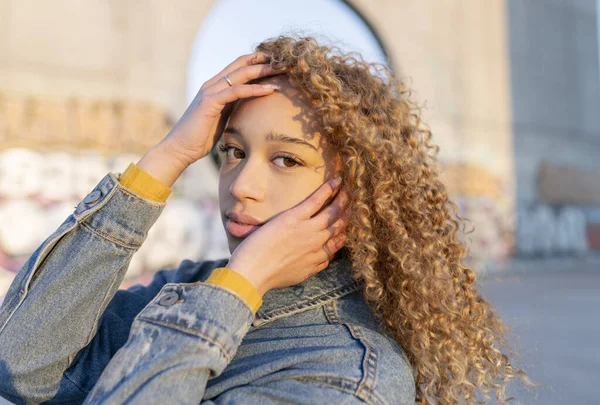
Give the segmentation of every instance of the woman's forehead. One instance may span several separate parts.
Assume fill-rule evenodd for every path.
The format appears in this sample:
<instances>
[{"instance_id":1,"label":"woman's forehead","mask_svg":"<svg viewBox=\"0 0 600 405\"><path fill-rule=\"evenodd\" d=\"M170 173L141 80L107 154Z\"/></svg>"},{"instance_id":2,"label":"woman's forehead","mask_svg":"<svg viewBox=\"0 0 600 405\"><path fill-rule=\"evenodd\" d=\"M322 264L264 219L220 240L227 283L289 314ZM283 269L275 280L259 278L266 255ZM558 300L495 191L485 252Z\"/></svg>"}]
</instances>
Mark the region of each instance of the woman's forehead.
<instances>
[{"instance_id":1,"label":"woman's forehead","mask_svg":"<svg viewBox=\"0 0 600 405\"><path fill-rule=\"evenodd\" d=\"M296 135L302 135L314 137L320 137L320 124L314 108L308 105L299 94L299 91L287 85L269 95L240 100L235 105L228 124L242 130L253 128L257 129L267 127L273 130L292 132Z\"/></svg>"}]
</instances>

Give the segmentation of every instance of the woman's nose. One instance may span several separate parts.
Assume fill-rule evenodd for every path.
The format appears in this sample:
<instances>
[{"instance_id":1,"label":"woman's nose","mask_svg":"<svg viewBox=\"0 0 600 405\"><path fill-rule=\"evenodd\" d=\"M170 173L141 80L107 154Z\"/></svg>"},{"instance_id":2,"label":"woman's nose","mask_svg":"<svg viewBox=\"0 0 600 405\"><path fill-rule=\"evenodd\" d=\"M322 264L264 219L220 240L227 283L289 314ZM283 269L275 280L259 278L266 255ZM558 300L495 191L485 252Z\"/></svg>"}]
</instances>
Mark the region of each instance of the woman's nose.
<instances>
[{"instance_id":1,"label":"woman's nose","mask_svg":"<svg viewBox=\"0 0 600 405\"><path fill-rule=\"evenodd\" d=\"M261 201L264 199L264 183L266 180L266 176L263 169L261 170L260 165L248 161L242 164L229 189L230 194L239 200L250 199Z\"/></svg>"}]
</instances>

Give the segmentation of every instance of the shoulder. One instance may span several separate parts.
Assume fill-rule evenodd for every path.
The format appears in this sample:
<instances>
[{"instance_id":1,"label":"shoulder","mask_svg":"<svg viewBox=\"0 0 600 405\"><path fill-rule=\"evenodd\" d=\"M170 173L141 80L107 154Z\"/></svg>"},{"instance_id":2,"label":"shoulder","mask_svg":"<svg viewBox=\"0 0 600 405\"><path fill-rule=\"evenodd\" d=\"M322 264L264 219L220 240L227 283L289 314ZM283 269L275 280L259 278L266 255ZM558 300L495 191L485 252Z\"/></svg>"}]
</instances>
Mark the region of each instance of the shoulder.
<instances>
[{"instance_id":1,"label":"shoulder","mask_svg":"<svg viewBox=\"0 0 600 405\"><path fill-rule=\"evenodd\" d=\"M358 296L353 299L350 295L331 301L314 308L275 320L257 328L252 328L246 340L242 343L234 360L229 366L222 378L226 379L242 370L252 370L260 375L260 370L269 370L269 374L276 370L278 378L299 379L312 386L320 386L347 393L369 404L415 404L415 383L412 367L404 351L395 341L377 330L376 323L368 315ZM275 378L271 375L264 378Z\"/></svg>"},{"instance_id":2,"label":"shoulder","mask_svg":"<svg viewBox=\"0 0 600 405\"><path fill-rule=\"evenodd\" d=\"M414 404L416 394L415 385L414 370L405 353L398 343L391 338L377 331L364 326L356 325L349 326L354 330L364 347L366 366L374 376L374 382L373 391L387 404Z\"/></svg>"},{"instance_id":3,"label":"shoulder","mask_svg":"<svg viewBox=\"0 0 600 405\"><path fill-rule=\"evenodd\" d=\"M372 392L380 398L385 404L414 404L416 394L414 369L402 347L391 337L383 333L379 327L380 322L375 318L367 304L359 293L355 292L335 301L336 321L349 330L349 338L357 343L357 350L363 352L363 361L362 366L365 376L372 376L372 381L365 377L365 385L363 389L366 393Z\"/></svg>"}]
</instances>

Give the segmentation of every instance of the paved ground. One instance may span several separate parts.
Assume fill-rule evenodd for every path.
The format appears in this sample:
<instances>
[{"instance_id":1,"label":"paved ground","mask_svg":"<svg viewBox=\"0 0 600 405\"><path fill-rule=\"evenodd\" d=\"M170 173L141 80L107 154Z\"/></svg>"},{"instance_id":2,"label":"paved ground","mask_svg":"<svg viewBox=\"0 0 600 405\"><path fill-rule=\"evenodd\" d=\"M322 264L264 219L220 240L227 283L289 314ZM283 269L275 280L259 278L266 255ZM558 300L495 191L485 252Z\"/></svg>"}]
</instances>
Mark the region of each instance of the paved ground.
<instances>
[{"instance_id":1,"label":"paved ground","mask_svg":"<svg viewBox=\"0 0 600 405\"><path fill-rule=\"evenodd\" d=\"M517 275L488 276L482 283L482 291L485 297L496 306L498 312L513 329L513 343L522 355L522 366L534 381L543 385L534 394L521 390L515 393L523 404L558 405L600 405L600 350L598 342L600 335L600 271L582 271L574 266L569 266L562 271L556 272L533 271ZM0 397L0 405L7 404Z\"/></svg>"},{"instance_id":2,"label":"paved ground","mask_svg":"<svg viewBox=\"0 0 600 405\"><path fill-rule=\"evenodd\" d=\"M520 391L516 393L523 404L559 405L600 405L599 391L600 379L600 350L598 341L600 337L600 271L578 271L574 268L566 271L549 273L536 272L493 279L482 280L482 290L485 297L495 305L500 314L513 330L513 343L522 354L522 366L533 380L543 385L537 390L537 395Z\"/></svg>"}]
</instances>

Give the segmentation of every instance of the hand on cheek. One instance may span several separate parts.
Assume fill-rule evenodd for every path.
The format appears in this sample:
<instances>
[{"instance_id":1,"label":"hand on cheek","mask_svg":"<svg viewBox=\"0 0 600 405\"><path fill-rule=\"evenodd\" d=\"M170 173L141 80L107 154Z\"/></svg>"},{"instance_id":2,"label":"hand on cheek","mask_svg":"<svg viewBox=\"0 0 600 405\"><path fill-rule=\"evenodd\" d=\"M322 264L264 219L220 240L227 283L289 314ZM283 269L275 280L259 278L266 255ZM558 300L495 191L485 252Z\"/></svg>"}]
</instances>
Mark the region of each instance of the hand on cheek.
<instances>
[{"instance_id":1,"label":"hand on cheek","mask_svg":"<svg viewBox=\"0 0 600 405\"><path fill-rule=\"evenodd\" d=\"M334 179L321 186L303 202L279 214L247 237L234 251L227 267L245 276L257 289L262 296L269 289L286 287L303 281L327 267L332 256L343 247L347 237L344 231L347 224L344 212L349 200L348 193L342 188L331 204L323 209L323 206L340 186L333 184Z\"/></svg>"}]
</instances>

